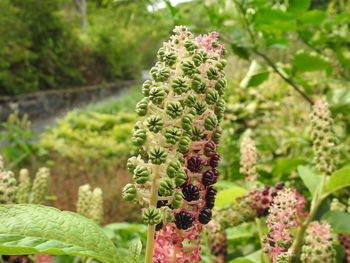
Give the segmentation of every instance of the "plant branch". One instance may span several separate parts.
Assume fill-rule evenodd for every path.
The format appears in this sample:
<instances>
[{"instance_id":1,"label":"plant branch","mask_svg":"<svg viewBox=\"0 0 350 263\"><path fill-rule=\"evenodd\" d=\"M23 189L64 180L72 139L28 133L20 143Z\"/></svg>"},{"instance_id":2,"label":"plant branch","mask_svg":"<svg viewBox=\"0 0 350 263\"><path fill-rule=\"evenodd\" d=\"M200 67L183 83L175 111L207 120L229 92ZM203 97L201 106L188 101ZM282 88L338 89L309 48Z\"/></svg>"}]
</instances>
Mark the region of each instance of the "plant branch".
<instances>
[{"instance_id":1,"label":"plant branch","mask_svg":"<svg viewBox=\"0 0 350 263\"><path fill-rule=\"evenodd\" d=\"M152 263L153 261L154 243L155 229L155 225L148 225L147 237L146 250L145 263ZM157 203L158 195L158 187L159 169L159 165L155 165L154 167L154 171L151 188L151 192L150 203L149 202L150 207L156 207Z\"/></svg>"}]
</instances>

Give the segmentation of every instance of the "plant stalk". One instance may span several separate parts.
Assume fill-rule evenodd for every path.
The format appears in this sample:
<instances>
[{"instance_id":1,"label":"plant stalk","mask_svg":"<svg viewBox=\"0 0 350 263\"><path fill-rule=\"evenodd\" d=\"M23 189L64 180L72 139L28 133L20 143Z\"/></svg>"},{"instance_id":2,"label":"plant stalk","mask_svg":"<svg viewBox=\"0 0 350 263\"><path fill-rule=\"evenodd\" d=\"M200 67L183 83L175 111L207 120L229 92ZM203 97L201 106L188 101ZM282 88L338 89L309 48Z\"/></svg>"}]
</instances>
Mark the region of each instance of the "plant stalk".
<instances>
[{"instance_id":1,"label":"plant stalk","mask_svg":"<svg viewBox=\"0 0 350 263\"><path fill-rule=\"evenodd\" d=\"M259 218L255 218L255 221L258 233L261 246L262 249L263 247L263 231L261 226L261 222ZM271 262L267 255L264 253L263 252L263 256L262 259L261 257L262 263L269 263Z\"/></svg>"},{"instance_id":2,"label":"plant stalk","mask_svg":"<svg viewBox=\"0 0 350 263\"><path fill-rule=\"evenodd\" d=\"M152 263L153 260L154 246L155 226L156 225L148 225L147 237L146 250L145 263ZM159 169L159 165L155 165L154 168L154 175L152 181L151 189L151 193L149 205L151 207L156 207L157 203L158 195L158 189Z\"/></svg>"}]
</instances>

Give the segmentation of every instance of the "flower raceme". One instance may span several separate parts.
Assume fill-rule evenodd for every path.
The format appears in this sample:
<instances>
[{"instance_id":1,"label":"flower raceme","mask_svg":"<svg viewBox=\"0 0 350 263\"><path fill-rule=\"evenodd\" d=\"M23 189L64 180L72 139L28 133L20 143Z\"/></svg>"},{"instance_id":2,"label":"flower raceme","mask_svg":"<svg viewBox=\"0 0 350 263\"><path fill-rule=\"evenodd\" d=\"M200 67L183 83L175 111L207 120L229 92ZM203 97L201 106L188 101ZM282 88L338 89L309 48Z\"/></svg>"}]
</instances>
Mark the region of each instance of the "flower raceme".
<instances>
[{"instance_id":1,"label":"flower raceme","mask_svg":"<svg viewBox=\"0 0 350 263\"><path fill-rule=\"evenodd\" d=\"M145 118L136 124L133 135L133 143L139 147L137 156L130 158L127 165L128 169L133 175L134 183L125 186L123 193L124 199L137 201L144 206L143 213L144 222L150 225L156 225L157 231L153 262L168 262L167 258L172 257L173 262L195 262L200 260L199 251L199 236L203 224L207 224L211 220L216 191L212 185L216 183L219 173L217 169L221 156L216 153L216 146L222 133L219 124L226 106L222 98L226 85L223 69L227 62L222 59L224 52L223 46L218 43L218 33L212 33L195 37L184 27L179 26L174 29L174 34L169 41L164 43L157 54L158 62L150 71L151 79L144 83L142 89L145 96L137 105L136 112ZM182 245L184 240L195 244L186 248Z\"/></svg>"}]
</instances>

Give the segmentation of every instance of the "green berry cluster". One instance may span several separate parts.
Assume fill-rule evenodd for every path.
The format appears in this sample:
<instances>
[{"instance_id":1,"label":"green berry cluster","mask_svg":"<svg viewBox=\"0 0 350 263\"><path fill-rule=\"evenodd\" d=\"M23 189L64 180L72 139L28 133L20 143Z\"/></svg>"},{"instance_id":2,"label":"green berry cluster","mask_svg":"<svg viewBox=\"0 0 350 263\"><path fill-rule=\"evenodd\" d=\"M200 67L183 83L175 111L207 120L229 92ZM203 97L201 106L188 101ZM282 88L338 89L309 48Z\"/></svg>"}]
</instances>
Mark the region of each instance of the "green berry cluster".
<instances>
[{"instance_id":1,"label":"green berry cluster","mask_svg":"<svg viewBox=\"0 0 350 263\"><path fill-rule=\"evenodd\" d=\"M104 210L103 209L103 193L101 189L99 188L92 189L90 185L86 184L79 187L78 194L77 209L77 213L78 213L88 218L92 219L95 223L100 224L102 223L103 219Z\"/></svg>"},{"instance_id":2,"label":"green berry cluster","mask_svg":"<svg viewBox=\"0 0 350 263\"><path fill-rule=\"evenodd\" d=\"M336 154L337 154L336 147L338 143L333 127L333 120L327 104L324 100L317 100L314 105L312 113L310 115L312 130L313 147L315 156L314 161L317 171L329 175L335 170L336 162L337 161Z\"/></svg>"},{"instance_id":3,"label":"green berry cluster","mask_svg":"<svg viewBox=\"0 0 350 263\"><path fill-rule=\"evenodd\" d=\"M47 168L43 167L38 170L34 179L32 189L31 203L38 204L45 204L46 202L46 198L48 194L48 192L50 181L50 170Z\"/></svg>"},{"instance_id":4,"label":"green berry cluster","mask_svg":"<svg viewBox=\"0 0 350 263\"><path fill-rule=\"evenodd\" d=\"M17 201L17 192L18 188L17 185L17 181L14 174L10 171L0 171L0 204L7 204L16 203Z\"/></svg>"},{"instance_id":5,"label":"green berry cluster","mask_svg":"<svg viewBox=\"0 0 350 263\"><path fill-rule=\"evenodd\" d=\"M226 87L225 75L223 69L227 62L221 58L222 53L217 51L209 50L198 42L196 37L184 27L176 27L170 40L164 43L157 54L158 62L150 71L151 78L143 83L142 90L144 97L136 106L136 112L144 118L135 125L132 137L133 144L138 147L137 156L129 159L127 165L128 171L133 175L133 183L126 185L123 191L123 196L125 200L137 202L144 206L143 217L145 224L158 224L165 216L161 206L169 206L173 209L181 207L183 197L179 187L186 182L187 176L184 168L185 164L183 156L195 143L200 141L204 138L218 142L221 132L218 123L222 119L225 108L225 102L221 97ZM157 205L160 201L162 205Z\"/></svg>"},{"instance_id":6,"label":"green berry cluster","mask_svg":"<svg viewBox=\"0 0 350 263\"><path fill-rule=\"evenodd\" d=\"M336 253L334 247L334 240L331 227L327 222L317 222L315 221L310 224L307 230L304 244L302 248L301 261L303 263L332 263L336 262L335 257Z\"/></svg>"}]
</instances>

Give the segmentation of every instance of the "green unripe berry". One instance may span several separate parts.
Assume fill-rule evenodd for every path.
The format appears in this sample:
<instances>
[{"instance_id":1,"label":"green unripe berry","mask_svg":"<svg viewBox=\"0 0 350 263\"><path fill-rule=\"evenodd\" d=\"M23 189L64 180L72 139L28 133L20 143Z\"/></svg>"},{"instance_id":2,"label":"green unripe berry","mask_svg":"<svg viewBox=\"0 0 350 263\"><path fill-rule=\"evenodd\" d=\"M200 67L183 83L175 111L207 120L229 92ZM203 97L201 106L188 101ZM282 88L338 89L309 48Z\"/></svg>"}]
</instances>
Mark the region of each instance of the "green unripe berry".
<instances>
[{"instance_id":1,"label":"green unripe berry","mask_svg":"<svg viewBox=\"0 0 350 263\"><path fill-rule=\"evenodd\" d=\"M178 147L179 147L179 151L183 153L187 152L188 151L191 140L189 137L185 136L184 137L180 139Z\"/></svg>"},{"instance_id":2,"label":"green unripe berry","mask_svg":"<svg viewBox=\"0 0 350 263\"><path fill-rule=\"evenodd\" d=\"M160 210L154 207L148 207L150 208L146 208L143 212L142 218L144 223L150 225L155 225L160 223L161 221L161 215Z\"/></svg>"},{"instance_id":3,"label":"green unripe berry","mask_svg":"<svg viewBox=\"0 0 350 263\"><path fill-rule=\"evenodd\" d=\"M188 88L189 88L187 84L185 79L181 77L178 78L173 80L172 87L175 93L179 95L185 92L187 92Z\"/></svg>"},{"instance_id":4,"label":"green unripe berry","mask_svg":"<svg viewBox=\"0 0 350 263\"><path fill-rule=\"evenodd\" d=\"M165 162L167 157L167 154L164 148L160 147L155 147L150 150L150 155L149 157L152 163L157 165L161 164Z\"/></svg>"},{"instance_id":5,"label":"green unripe berry","mask_svg":"<svg viewBox=\"0 0 350 263\"><path fill-rule=\"evenodd\" d=\"M214 112L220 120L222 118L225 110L226 104L224 100L222 99L220 99L217 103L215 107Z\"/></svg>"},{"instance_id":6,"label":"green unripe berry","mask_svg":"<svg viewBox=\"0 0 350 263\"><path fill-rule=\"evenodd\" d=\"M193 126L192 129L192 140L197 141L198 141L204 138L204 136L203 132L200 127L196 126Z\"/></svg>"},{"instance_id":7,"label":"green unripe berry","mask_svg":"<svg viewBox=\"0 0 350 263\"><path fill-rule=\"evenodd\" d=\"M176 193L175 191L174 198L174 199L172 203L171 202L172 207L176 209L181 207L183 202L183 196L182 192L178 191Z\"/></svg>"},{"instance_id":8,"label":"green unripe berry","mask_svg":"<svg viewBox=\"0 0 350 263\"><path fill-rule=\"evenodd\" d=\"M195 50L199 48L197 46L193 41L189 40L186 40L184 44L184 45L186 49L186 50L190 52Z\"/></svg>"},{"instance_id":9,"label":"green unripe berry","mask_svg":"<svg viewBox=\"0 0 350 263\"><path fill-rule=\"evenodd\" d=\"M136 131L135 129L132 137L132 141L135 146L142 146L145 142L147 137L146 136L146 131L145 131L142 129L137 129Z\"/></svg>"},{"instance_id":10,"label":"green unripe berry","mask_svg":"<svg viewBox=\"0 0 350 263\"><path fill-rule=\"evenodd\" d=\"M171 196L173 193L175 186L172 180L168 178L166 178L160 182L159 189L159 193L163 196Z\"/></svg>"},{"instance_id":11,"label":"green unripe berry","mask_svg":"<svg viewBox=\"0 0 350 263\"><path fill-rule=\"evenodd\" d=\"M149 101L148 98L144 98L139 102L137 103L136 107L136 111L139 116L145 116L147 113L147 109Z\"/></svg>"},{"instance_id":12,"label":"green unripe berry","mask_svg":"<svg viewBox=\"0 0 350 263\"><path fill-rule=\"evenodd\" d=\"M204 125L206 129L212 131L210 130L216 129L214 128L218 125L218 121L216 117L217 116L212 115L210 115L205 118Z\"/></svg>"},{"instance_id":13,"label":"green unripe berry","mask_svg":"<svg viewBox=\"0 0 350 263\"><path fill-rule=\"evenodd\" d=\"M185 131L190 131L192 128L194 117L192 114L187 114L186 116L182 117L181 123L182 127Z\"/></svg>"},{"instance_id":14,"label":"green unripe berry","mask_svg":"<svg viewBox=\"0 0 350 263\"><path fill-rule=\"evenodd\" d=\"M184 75L191 77L195 74L200 73L200 72L197 68L193 61L189 60L188 60L184 62L182 66L182 69L184 73Z\"/></svg>"},{"instance_id":15,"label":"green unripe berry","mask_svg":"<svg viewBox=\"0 0 350 263\"><path fill-rule=\"evenodd\" d=\"M207 103L207 104L211 105L216 103L218 101L219 97L219 93L215 90L210 90L207 94L205 100Z\"/></svg>"},{"instance_id":16,"label":"green unripe berry","mask_svg":"<svg viewBox=\"0 0 350 263\"><path fill-rule=\"evenodd\" d=\"M165 132L165 134L166 142L171 144L174 145L177 143L181 135L181 133L179 129L175 128L167 128Z\"/></svg>"},{"instance_id":17,"label":"green unripe berry","mask_svg":"<svg viewBox=\"0 0 350 263\"><path fill-rule=\"evenodd\" d=\"M162 61L164 61L167 66L171 66L175 64L177 59L177 57L175 53L175 52L170 51L172 52L169 52L165 53L163 58Z\"/></svg>"},{"instance_id":18,"label":"green unripe berry","mask_svg":"<svg viewBox=\"0 0 350 263\"><path fill-rule=\"evenodd\" d=\"M150 100L155 104L159 105L160 104L164 101L166 94L166 93L163 88L157 87L152 87L150 91L149 96Z\"/></svg>"},{"instance_id":19,"label":"green unripe berry","mask_svg":"<svg viewBox=\"0 0 350 263\"><path fill-rule=\"evenodd\" d=\"M222 134L222 130L220 126L218 126L215 131L212 135L212 140L217 144L219 144L220 139Z\"/></svg>"},{"instance_id":20,"label":"green unripe berry","mask_svg":"<svg viewBox=\"0 0 350 263\"><path fill-rule=\"evenodd\" d=\"M170 162L167 168L167 175L171 178L172 178L176 177L179 172L180 171L182 170L182 166L180 162L178 161L173 161L171 162Z\"/></svg>"},{"instance_id":21,"label":"green unripe berry","mask_svg":"<svg viewBox=\"0 0 350 263\"><path fill-rule=\"evenodd\" d=\"M221 60L217 63L216 64L217 68L221 70L223 70L226 65L227 65L227 61L224 59L219 59Z\"/></svg>"},{"instance_id":22,"label":"green unripe berry","mask_svg":"<svg viewBox=\"0 0 350 263\"><path fill-rule=\"evenodd\" d=\"M207 76L209 80L214 80L218 79L219 75L218 69L215 67L212 66L208 68L206 74L207 72Z\"/></svg>"},{"instance_id":23,"label":"green unripe berry","mask_svg":"<svg viewBox=\"0 0 350 263\"><path fill-rule=\"evenodd\" d=\"M193 57L193 61L197 67L198 66L199 66L205 62L208 58L208 53L203 50L197 50L194 55Z\"/></svg>"},{"instance_id":24,"label":"green unripe berry","mask_svg":"<svg viewBox=\"0 0 350 263\"><path fill-rule=\"evenodd\" d=\"M205 102L201 101L197 101L194 106L194 110L195 109L197 114L200 115L201 115L207 110L207 106Z\"/></svg>"},{"instance_id":25,"label":"green unripe berry","mask_svg":"<svg viewBox=\"0 0 350 263\"><path fill-rule=\"evenodd\" d=\"M185 104L190 107L194 107L194 106L197 101L197 99L195 95L194 94L190 94L185 101Z\"/></svg>"},{"instance_id":26,"label":"green unripe berry","mask_svg":"<svg viewBox=\"0 0 350 263\"><path fill-rule=\"evenodd\" d=\"M225 89L226 89L227 82L226 79L220 79L216 82L215 87L216 91L217 90L220 95L222 95L223 94Z\"/></svg>"},{"instance_id":27,"label":"green unripe berry","mask_svg":"<svg viewBox=\"0 0 350 263\"><path fill-rule=\"evenodd\" d=\"M160 82L166 81L169 77L170 76L170 72L169 68L165 67L160 68L158 67L153 67L150 72L151 75L154 80Z\"/></svg>"},{"instance_id":28,"label":"green unripe berry","mask_svg":"<svg viewBox=\"0 0 350 263\"><path fill-rule=\"evenodd\" d=\"M194 76L192 81L191 88L196 92L200 94L204 94L207 90L207 83L202 81L201 77L199 76Z\"/></svg>"},{"instance_id":29,"label":"green unripe berry","mask_svg":"<svg viewBox=\"0 0 350 263\"><path fill-rule=\"evenodd\" d=\"M185 172L186 171L180 170L182 171L179 171L175 179L175 183L177 187L183 185L186 181L187 176Z\"/></svg>"},{"instance_id":30,"label":"green unripe berry","mask_svg":"<svg viewBox=\"0 0 350 263\"><path fill-rule=\"evenodd\" d=\"M124 187L123 191L122 196L125 201L131 201L135 200L137 193L136 187L132 184L128 184Z\"/></svg>"},{"instance_id":31,"label":"green unripe berry","mask_svg":"<svg viewBox=\"0 0 350 263\"><path fill-rule=\"evenodd\" d=\"M138 164L138 161L136 157L134 156L130 158L129 158L127 162L127 170L131 173L135 172L134 171L134 170Z\"/></svg>"},{"instance_id":32,"label":"green unripe berry","mask_svg":"<svg viewBox=\"0 0 350 263\"><path fill-rule=\"evenodd\" d=\"M162 119L162 118L156 115L151 115L147 120L147 125L148 129L152 132L157 133L162 129L164 123Z\"/></svg>"},{"instance_id":33,"label":"green unripe berry","mask_svg":"<svg viewBox=\"0 0 350 263\"><path fill-rule=\"evenodd\" d=\"M149 172L146 166L138 165L135 169L133 178L137 184L142 184L146 183L149 179Z\"/></svg>"},{"instance_id":34,"label":"green unripe berry","mask_svg":"<svg viewBox=\"0 0 350 263\"><path fill-rule=\"evenodd\" d=\"M167 105L166 109L166 113L173 119L180 116L183 110L183 108L180 102L171 102Z\"/></svg>"},{"instance_id":35,"label":"green unripe berry","mask_svg":"<svg viewBox=\"0 0 350 263\"><path fill-rule=\"evenodd\" d=\"M145 96L149 96L150 89L152 85L152 81L151 80L147 80L143 83L142 88L142 92Z\"/></svg>"}]
</instances>

